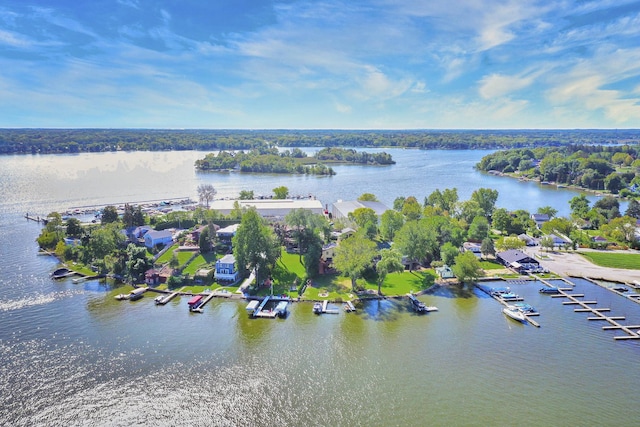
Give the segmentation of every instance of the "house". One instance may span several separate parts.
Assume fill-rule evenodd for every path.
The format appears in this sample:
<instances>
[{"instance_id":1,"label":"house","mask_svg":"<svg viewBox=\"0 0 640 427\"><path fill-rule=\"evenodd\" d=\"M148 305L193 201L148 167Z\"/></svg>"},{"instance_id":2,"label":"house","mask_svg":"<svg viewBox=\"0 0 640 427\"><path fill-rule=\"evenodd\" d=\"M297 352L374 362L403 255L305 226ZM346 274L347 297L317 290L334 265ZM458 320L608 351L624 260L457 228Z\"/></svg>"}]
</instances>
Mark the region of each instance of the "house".
<instances>
[{"instance_id":1,"label":"house","mask_svg":"<svg viewBox=\"0 0 640 427\"><path fill-rule=\"evenodd\" d=\"M533 219L536 224L537 228L541 228L544 223L549 221L551 217L547 214L531 214L531 219Z\"/></svg>"},{"instance_id":2,"label":"house","mask_svg":"<svg viewBox=\"0 0 640 427\"><path fill-rule=\"evenodd\" d=\"M523 241L525 242L526 246L536 246L538 245L538 241L534 237L530 236L527 234L523 233L523 234L518 235L518 238Z\"/></svg>"},{"instance_id":3,"label":"house","mask_svg":"<svg viewBox=\"0 0 640 427\"><path fill-rule=\"evenodd\" d=\"M194 242L198 242L203 231L205 229L209 226L208 225L204 225L197 228L191 232L192 239ZM213 227L216 233L220 228L221 227L215 224L212 224Z\"/></svg>"},{"instance_id":4,"label":"house","mask_svg":"<svg viewBox=\"0 0 640 427\"><path fill-rule=\"evenodd\" d=\"M331 234L331 239L339 240L347 238L351 236L356 232L353 228L347 227L339 231L332 231Z\"/></svg>"},{"instance_id":5,"label":"house","mask_svg":"<svg viewBox=\"0 0 640 427\"><path fill-rule=\"evenodd\" d=\"M569 239L553 234L549 234L549 236L553 241L553 246L556 247L560 247L558 248L569 246L573 243Z\"/></svg>"},{"instance_id":6,"label":"house","mask_svg":"<svg viewBox=\"0 0 640 427\"><path fill-rule=\"evenodd\" d=\"M161 230L159 231L155 230L151 230L144 233L144 238L145 246L150 249L154 248L158 245L165 245L169 244L173 242L173 238L172 233L168 230Z\"/></svg>"},{"instance_id":7,"label":"house","mask_svg":"<svg viewBox=\"0 0 640 427\"><path fill-rule=\"evenodd\" d=\"M476 257L480 258L482 254L481 253L481 244L474 242L464 242L463 245L463 251L468 252L472 252Z\"/></svg>"},{"instance_id":8,"label":"house","mask_svg":"<svg viewBox=\"0 0 640 427\"><path fill-rule=\"evenodd\" d=\"M441 279L450 279L455 278L455 276L451 268L447 265L443 265L442 267L438 267L435 269Z\"/></svg>"},{"instance_id":9,"label":"house","mask_svg":"<svg viewBox=\"0 0 640 427\"><path fill-rule=\"evenodd\" d=\"M321 257L323 260L331 262L333 259L335 252L336 247L337 249L337 244L332 242L333 243L325 244L322 248L322 253Z\"/></svg>"},{"instance_id":10,"label":"house","mask_svg":"<svg viewBox=\"0 0 640 427\"><path fill-rule=\"evenodd\" d=\"M496 254L496 259L504 265L517 271L520 273L531 271L536 272L541 270L539 262L520 250L516 249L504 251Z\"/></svg>"},{"instance_id":11,"label":"house","mask_svg":"<svg viewBox=\"0 0 640 427\"><path fill-rule=\"evenodd\" d=\"M219 239L224 242L230 243L232 238L234 237L240 225L241 224L233 224L226 227L218 229L216 233Z\"/></svg>"},{"instance_id":12,"label":"house","mask_svg":"<svg viewBox=\"0 0 640 427\"><path fill-rule=\"evenodd\" d=\"M223 257L217 260L215 266L215 270L214 277L218 280L222 281L235 282L239 279L239 273L235 267L235 258L232 254L228 254Z\"/></svg>"}]
</instances>

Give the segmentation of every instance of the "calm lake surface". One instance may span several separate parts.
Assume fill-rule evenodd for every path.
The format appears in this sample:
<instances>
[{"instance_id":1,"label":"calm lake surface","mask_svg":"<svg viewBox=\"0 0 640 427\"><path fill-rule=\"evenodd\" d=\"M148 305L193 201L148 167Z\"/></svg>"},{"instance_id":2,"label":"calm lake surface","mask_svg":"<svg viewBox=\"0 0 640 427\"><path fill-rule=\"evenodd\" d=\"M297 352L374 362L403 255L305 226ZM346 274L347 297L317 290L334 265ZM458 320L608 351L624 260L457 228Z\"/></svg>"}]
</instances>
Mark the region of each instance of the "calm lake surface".
<instances>
[{"instance_id":1,"label":"calm lake surface","mask_svg":"<svg viewBox=\"0 0 640 427\"><path fill-rule=\"evenodd\" d=\"M213 183L220 197L235 197L242 189L268 195L275 186L286 185L292 194L313 194L325 204L370 192L390 206L396 197L414 195L420 201L434 190L456 187L463 201L477 188L490 187L499 190L498 206L533 211L548 204L567 215L569 199L578 193L477 173L472 167L486 151L389 150L398 164L388 167L338 166L336 177L292 177L194 172L193 163L203 152L124 153L0 157L0 330L0 425L319 425L537 425L594 425L635 426L640 418L638 399L640 341L614 341L615 332L602 330L602 324L537 291L540 284L515 282L507 284L541 312L539 329L505 319L498 303L478 290L439 289L420 299L440 310L421 317L413 314L402 299L369 303L356 314L313 316L310 304L294 304L286 320L249 320L242 302L213 300L201 314L189 313L183 298L158 308L148 296L136 302L117 302L107 294L114 289L97 281L75 284L70 280L54 282L49 277L57 261L35 253L40 226L21 218L27 212L43 215L51 211L93 205L195 196L198 184ZM640 306L586 281L576 280L576 291L627 318L626 323L640 325Z\"/></svg>"}]
</instances>

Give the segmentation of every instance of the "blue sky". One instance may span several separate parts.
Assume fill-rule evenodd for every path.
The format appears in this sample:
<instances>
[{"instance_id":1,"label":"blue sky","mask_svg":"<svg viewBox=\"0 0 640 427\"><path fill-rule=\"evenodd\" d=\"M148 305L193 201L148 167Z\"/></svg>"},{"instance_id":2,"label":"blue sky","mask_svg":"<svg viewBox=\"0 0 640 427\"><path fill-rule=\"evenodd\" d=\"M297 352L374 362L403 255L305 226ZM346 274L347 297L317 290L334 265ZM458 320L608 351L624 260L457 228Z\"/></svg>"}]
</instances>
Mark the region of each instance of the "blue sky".
<instances>
[{"instance_id":1,"label":"blue sky","mask_svg":"<svg viewBox=\"0 0 640 427\"><path fill-rule=\"evenodd\" d=\"M640 1L612 0L593 1L583 0L346 0L342 1L200 0L52 0L48 1L4 0L0 5L0 127L210 128L383 129L599 128L640 128Z\"/></svg>"}]
</instances>

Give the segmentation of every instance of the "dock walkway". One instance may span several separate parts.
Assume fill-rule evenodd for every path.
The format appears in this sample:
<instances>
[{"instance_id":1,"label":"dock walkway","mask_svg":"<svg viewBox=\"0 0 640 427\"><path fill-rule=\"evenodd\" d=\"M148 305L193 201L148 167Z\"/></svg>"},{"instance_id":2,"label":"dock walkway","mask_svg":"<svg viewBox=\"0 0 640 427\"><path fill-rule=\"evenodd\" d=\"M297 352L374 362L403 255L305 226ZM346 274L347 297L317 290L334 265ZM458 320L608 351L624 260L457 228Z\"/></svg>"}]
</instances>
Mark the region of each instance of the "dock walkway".
<instances>
[{"instance_id":1,"label":"dock walkway","mask_svg":"<svg viewBox=\"0 0 640 427\"><path fill-rule=\"evenodd\" d=\"M570 301L563 301L563 305L578 305L582 308L575 308L573 312L587 312L594 315L587 318L590 321L607 321L611 326L604 326L603 330L618 329L623 331L628 335L620 335L614 336L614 340L640 339L640 332L636 329L640 329L640 325L623 325L617 322L620 320L625 320L625 316L609 316L602 313L611 311L607 308L594 307L591 305L596 305L597 301L589 301L577 299L584 297L584 294L570 294L564 289L559 289L559 293L551 297L566 298ZM548 283L541 279L547 286L551 286Z\"/></svg>"}]
</instances>

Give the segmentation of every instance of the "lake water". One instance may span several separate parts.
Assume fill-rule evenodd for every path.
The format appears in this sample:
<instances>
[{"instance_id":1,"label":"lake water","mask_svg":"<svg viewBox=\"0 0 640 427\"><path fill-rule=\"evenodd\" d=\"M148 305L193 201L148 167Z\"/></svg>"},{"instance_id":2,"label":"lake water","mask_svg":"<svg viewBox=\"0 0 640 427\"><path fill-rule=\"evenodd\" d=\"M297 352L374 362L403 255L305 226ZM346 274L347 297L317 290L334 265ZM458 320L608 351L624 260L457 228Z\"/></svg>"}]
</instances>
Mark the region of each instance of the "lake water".
<instances>
[{"instance_id":1,"label":"lake water","mask_svg":"<svg viewBox=\"0 0 640 427\"><path fill-rule=\"evenodd\" d=\"M148 296L136 302L118 302L106 295L113 290L98 282L51 281L49 274L57 264L52 258L37 255L35 241L41 226L23 219L25 211L41 214L78 206L195 196L198 184L213 183L220 197L235 197L241 189L269 195L276 186L286 185L292 194L313 194L325 204L371 192L390 206L397 195L415 195L420 201L435 189L457 187L461 200L482 186L499 189L498 206L531 210L550 204L566 215L569 199L577 193L481 174L472 169L484 152L389 150L398 163L389 167L337 166L337 176L321 178L226 174L197 174L192 164L203 152L81 154L74 156L0 157L0 272L0 425L380 425L598 425L633 426L640 418L637 393L640 341L613 341L614 332L601 330L602 324L537 291L538 283L508 285L541 312L539 329L505 319L497 302L476 290L441 289L420 299L440 310L424 316L413 315L405 301L390 300L370 303L355 314L313 316L310 304L294 304L287 320L249 320L242 302L213 300L201 314L189 313L183 298L158 308ZM577 291L624 316L629 324L640 324L640 306L588 282L577 279Z\"/></svg>"}]
</instances>

